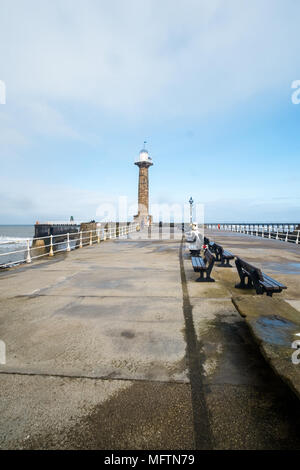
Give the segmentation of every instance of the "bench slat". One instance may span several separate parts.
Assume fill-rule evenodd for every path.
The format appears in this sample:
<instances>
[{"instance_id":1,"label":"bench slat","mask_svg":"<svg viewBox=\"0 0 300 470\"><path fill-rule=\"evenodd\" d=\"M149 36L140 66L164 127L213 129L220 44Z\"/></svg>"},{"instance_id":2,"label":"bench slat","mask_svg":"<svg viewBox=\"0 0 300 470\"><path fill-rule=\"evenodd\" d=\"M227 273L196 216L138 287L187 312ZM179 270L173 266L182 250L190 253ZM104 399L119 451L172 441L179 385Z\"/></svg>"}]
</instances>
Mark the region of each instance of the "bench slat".
<instances>
[{"instance_id":1,"label":"bench slat","mask_svg":"<svg viewBox=\"0 0 300 470\"><path fill-rule=\"evenodd\" d=\"M205 262L199 257L193 257L191 258L192 262L193 268L197 270L202 270L206 268Z\"/></svg>"},{"instance_id":2,"label":"bench slat","mask_svg":"<svg viewBox=\"0 0 300 470\"><path fill-rule=\"evenodd\" d=\"M271 281L277 285L282 288L286 288L286 286L281 283L280 282L275 280L276 279L273 279L269 276L264 273L263 274L264 279Z\"/></svg>"}]
</instances>

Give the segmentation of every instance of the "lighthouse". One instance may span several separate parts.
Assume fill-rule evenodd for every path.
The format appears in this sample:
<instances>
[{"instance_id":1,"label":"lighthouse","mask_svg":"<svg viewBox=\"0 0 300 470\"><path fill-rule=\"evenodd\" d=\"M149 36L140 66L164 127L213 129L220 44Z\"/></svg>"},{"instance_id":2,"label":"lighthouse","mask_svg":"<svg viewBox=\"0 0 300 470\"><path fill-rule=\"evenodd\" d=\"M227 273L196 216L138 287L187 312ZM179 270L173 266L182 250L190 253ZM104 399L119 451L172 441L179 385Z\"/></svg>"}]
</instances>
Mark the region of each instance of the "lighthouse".
<instances>
[{"instance_id":1,"label":"lighthouse","mask_svg":"<svg viewBox=\"0 0 300 470\"><path fill-rule=\"evenodd\" d=\"M133 218L143 224L151 223L151 217L149 214L149 173L148 171L149 167L153 165L152 159L149 154L145 147L146 142L144 142L144 148L140 151L138 160L134 162L139 168L138 196L138 214Z\"/></svg>"}]
</instances>

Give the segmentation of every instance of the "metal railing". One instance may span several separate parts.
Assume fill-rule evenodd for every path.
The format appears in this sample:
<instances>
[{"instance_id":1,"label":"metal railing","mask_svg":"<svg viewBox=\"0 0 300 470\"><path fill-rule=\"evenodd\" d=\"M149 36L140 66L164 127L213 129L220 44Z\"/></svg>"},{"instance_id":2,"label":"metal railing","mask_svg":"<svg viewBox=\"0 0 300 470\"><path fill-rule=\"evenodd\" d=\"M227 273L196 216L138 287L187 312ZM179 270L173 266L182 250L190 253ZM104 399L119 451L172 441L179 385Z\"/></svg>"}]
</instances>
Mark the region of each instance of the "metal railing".
<instances>
[{"instance_id":1,"label":"metal railing","mask_svg":"<svg viewBox=\"0 0 300 470\"><path fill-rule=\"evenodd\" d=\"M128 236L129 234L138 230L138 224L132 223L133 224L119 225L108 228L98 228L94 230L81 231L47 236L35 238L31 238L20 240L14 239L11 241L7 240L3 242L0 242L0 246L16 244L25 242L25 247L21 249L0 253L0 268L11 267L23 263L30 263L35 259L41 258L47 256L52 257L57 253L64 252L69 252L75 249L80 249L86 246L91 246L94 244L100 244L101 241L111 240ZM13 255L15 256L19 254L20 258L1 263L1 258Z\"/></svg>"},{"instance_id":2,"label":"metal railing","mask_svg":"<svg viewBox=\"0 0 300 470\"><path fill-rule=\"evenodd\" d=\"M214 230L218 230L229 231L244 234L251 236L255 236L264 238L278 240L298 244L300 243L300 230L298 230L299 224L206 224L205 227L207 229Z\"/></svg>"}]
</instances>

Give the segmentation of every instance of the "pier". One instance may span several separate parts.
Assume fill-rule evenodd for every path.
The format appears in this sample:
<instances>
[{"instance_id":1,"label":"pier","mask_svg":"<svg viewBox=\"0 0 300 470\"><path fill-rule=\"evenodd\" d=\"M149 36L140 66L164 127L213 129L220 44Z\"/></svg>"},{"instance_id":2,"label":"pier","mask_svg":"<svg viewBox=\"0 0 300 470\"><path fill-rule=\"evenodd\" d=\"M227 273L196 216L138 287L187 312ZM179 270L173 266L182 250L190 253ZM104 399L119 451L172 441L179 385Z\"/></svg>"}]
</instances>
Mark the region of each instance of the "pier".
<instances>
[{"instance_id":1,"label":"pier","mask_svg":"<svg viewBox=\"0 0 300 470\"><path fill-rule=\"evenodd\" d=\"M109 449L296 449L300 444L298 428L300 409L298 397L286 378L278 372L272 358L262 354L263 349L243 312L245 299L263 302L274 302L274 315L279 300L298 313L300 309L299 277L300 255L298 245L227 231L210 229L205 233L237 255L254 262L289 287L277 300L255 295L252 291L242 292L233 288L238 276L236 270L214 267L215 284L196 283L188 253L183 242L175 238L148 240L148 227L143 232L133 232L130 237L102 241L70 252L64 252L0 273L0 308L1 338L6 344L6 364L0 364L1 407L0 448L45 449Z\"/></svg>"}]
</instances>

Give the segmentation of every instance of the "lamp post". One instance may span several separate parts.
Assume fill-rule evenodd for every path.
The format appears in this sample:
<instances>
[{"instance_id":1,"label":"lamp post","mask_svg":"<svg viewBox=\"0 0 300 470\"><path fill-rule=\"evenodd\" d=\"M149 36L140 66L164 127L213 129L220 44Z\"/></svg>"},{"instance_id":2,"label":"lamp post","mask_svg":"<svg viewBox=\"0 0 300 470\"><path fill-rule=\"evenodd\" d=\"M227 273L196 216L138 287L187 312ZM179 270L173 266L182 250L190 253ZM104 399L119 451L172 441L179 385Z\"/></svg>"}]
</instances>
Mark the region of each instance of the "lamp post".
<instances>
[{"instance_id":1,"label":"lamp post","mask_svg":"<svg viewBox=\"0 0 300 470\"><path fill-rule=\"evenodd\" d=\"M193 205L194 202L192 197L191 196L189 200L190 208L190 224L192 227L192 217L193 219L192 215Z\"/></svg>"}]
</instances>

